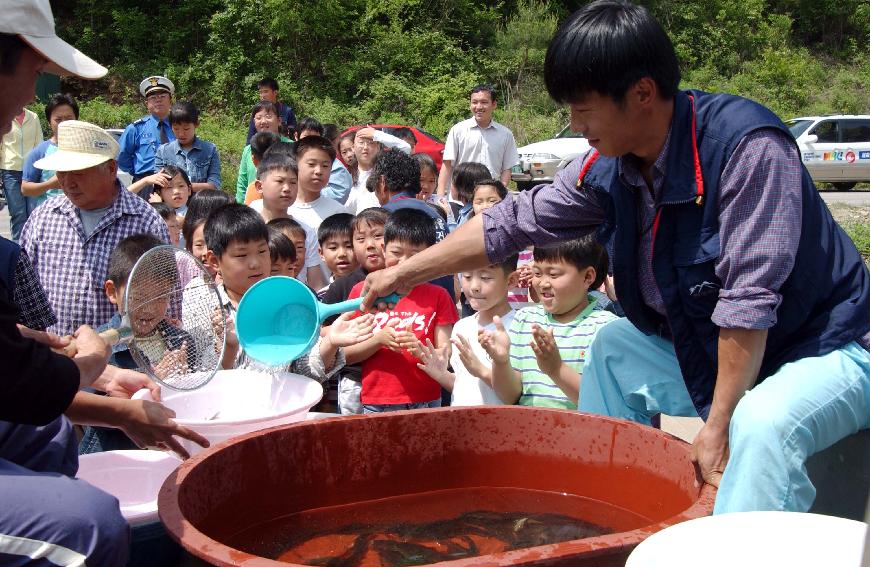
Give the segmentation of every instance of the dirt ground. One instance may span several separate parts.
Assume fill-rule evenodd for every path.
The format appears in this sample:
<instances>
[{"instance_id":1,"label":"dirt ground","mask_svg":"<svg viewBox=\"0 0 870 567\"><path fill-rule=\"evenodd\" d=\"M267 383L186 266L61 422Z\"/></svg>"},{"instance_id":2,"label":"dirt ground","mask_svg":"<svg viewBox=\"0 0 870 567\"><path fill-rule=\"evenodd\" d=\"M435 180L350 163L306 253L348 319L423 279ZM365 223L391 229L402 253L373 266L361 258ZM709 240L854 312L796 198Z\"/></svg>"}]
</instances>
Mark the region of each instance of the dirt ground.
<instances>
[{"instance_id":1,"label":"dirt ground","mask_svg":"<svg viewBox=\"0 0 870 567\"><path fill-rule=\"evenodd\" d=\"M851 206L837 203L829 204L829 208L836 221L842 226L848 226L858 224L870 224L870 207L866 206Z\"/></svg>"}]
</instances>

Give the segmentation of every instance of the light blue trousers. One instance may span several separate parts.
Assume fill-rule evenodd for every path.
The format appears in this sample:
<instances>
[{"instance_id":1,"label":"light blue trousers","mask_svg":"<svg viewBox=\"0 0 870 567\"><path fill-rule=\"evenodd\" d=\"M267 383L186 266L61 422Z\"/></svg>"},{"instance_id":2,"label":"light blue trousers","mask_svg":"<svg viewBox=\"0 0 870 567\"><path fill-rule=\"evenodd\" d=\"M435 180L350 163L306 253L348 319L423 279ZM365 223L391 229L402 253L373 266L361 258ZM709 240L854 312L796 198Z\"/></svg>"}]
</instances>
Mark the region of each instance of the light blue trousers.
<instances>
[{"instance_id":1,"label":"light blue trousers","mask_svg":"<svg viewBox=\"0 0 870 567\"><path fill-rule=\"evenodd\" d=\"M817 492L806 474L805 461L809 456L862 429L870 427L870 353L853 342L825 356L805 358L785 365L745 395L737 405L730 427L730 457L719 487L714 513L767 510L808 511ZM581 411L627 419L649 425L651 416L660 413L676 416L697 416L681 374L672 343L659 337L644 335L626 319L618 319L601 328L591 346L584 368L579 401Z\"/></svg>"}]
</instances>

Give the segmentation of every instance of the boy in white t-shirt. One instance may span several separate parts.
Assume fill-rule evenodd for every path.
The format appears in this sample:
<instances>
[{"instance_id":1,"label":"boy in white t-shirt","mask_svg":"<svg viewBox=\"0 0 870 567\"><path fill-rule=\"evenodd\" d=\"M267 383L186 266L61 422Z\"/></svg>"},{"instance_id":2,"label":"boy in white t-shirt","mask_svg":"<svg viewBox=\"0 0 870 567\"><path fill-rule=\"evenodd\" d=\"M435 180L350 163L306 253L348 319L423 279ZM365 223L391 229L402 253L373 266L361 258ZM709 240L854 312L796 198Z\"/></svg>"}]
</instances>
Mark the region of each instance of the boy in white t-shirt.
<instances>
[{"instance_id":1,"label":"boy in white t-shirt","mask_svg":"<svg viewBox=\"0 0 870 567\"><path fill-rule=\"evenodd\" d=\"M452 329L451 342L455 348L449 358L453 373L448 370L448 348L436 349L430 344L422 348L422 363L417 366L452 393L451 406L499 405L504 403L491 387L490 359L478 341L478 332L485 330L494 330L493 317L500 317L503 322L512 320L515 312L508 303L508 290L517 285L517 256L512 256L499 265L493 265L459 274L462 289L469 303L476 313L458 321Z\"/></svg>"},{"instance_id":2,"label":"boy in white t-shirt","mask_svg":"<svg viewBox=\"0 0 870 567\"><path fill-rule=\"evenodd\" d=\"M292 221L287 209L296 201L298 190L298 166L294 157L276 152L266 154L257 166L256 192L262 197L250 203L250 207L259 213L265 222L272 224L283 220ZM316 290L326 284L317 250L316 231L298 222L304 232L302 239L304 243L303 249L297 251L299 263L296 270L297 279L311 286ZM285 230L285 225L278 229ZM287 237L292 239L289 233Z\"/></svg>"},{"instance_id":3,"label":"boy in white t-shirt","mask_svg":"<svg viewBox=\"0 0 870 567\"><path fill-rule=\"evenodd\" d=\"M330 141L320 136L307 136L296 142L296 157L298 177L298 196L288 211L294 218L317 231L322 221L326 218L335 214L348 212L346 208L333 199L321 196L322 191L329 181L333 161L336 155L335 150Z\"/></svg>"}]
</instances>

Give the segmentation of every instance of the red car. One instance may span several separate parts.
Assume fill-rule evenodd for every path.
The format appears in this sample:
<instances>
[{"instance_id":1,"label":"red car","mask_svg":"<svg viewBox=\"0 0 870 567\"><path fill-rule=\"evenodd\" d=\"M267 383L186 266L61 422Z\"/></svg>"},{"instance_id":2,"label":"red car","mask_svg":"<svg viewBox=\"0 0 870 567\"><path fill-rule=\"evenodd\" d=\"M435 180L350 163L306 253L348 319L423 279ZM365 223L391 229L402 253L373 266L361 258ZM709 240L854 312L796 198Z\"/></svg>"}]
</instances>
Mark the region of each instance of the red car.
<instances>
[{"instance_id":1,"label":"red car","mask_svg":"<svg viewBox=\"0 0 870 567\"><path fill-rule=\"evenodd\" d=\"M440 171L443 153L445 146L438 138L414 126L407 126L391 124L372 124L367 125L384 132L392 135L396 135L396 130L400 128L406 128L412 131L417 140L417 144L414 148L414 153L425 153L432 157ZM348 128L344 133L356 131L366 126L366 125L359 125Z\"/></svg>"}]
</instances>

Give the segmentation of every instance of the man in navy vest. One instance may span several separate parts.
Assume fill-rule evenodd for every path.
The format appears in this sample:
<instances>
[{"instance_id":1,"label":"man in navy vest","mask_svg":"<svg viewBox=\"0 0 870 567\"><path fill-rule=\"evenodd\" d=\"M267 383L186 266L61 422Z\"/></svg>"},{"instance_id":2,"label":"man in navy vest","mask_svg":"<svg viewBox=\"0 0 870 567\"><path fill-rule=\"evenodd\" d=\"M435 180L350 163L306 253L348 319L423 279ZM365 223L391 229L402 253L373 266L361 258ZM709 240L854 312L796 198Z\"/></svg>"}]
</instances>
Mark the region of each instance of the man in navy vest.
<instances>
[{"instance_id":1,"label":"man in navy vest","mask_svg":"<svg viewBox=\"0 0 870 567\"><path fill-rule=\"evenodd\" d=\"M590 350L582 374L579 409L648 423L654 414L699 415L706 421L693 443L693 455L706 482L719 486L715 511L808 510L816 494L803 466L807 457L870 424L870 275L853 243L832 218L802 164L794 139L779 119L764 107L739 97L678 90L680 69L669 37L644 8L616 0L598 0L575 13L556 31L545 61L545 81L551 97L570 106L572 130L584 133L593 149L563 170L551 185L537 187L482 213L437 245L394 268L368 275L365 306L393 291L404 292L421 281L499 261L529 245L545 246L594 232L611 253L616 293L627 316L602 328Z\"/></svg>"}]
</instances>

